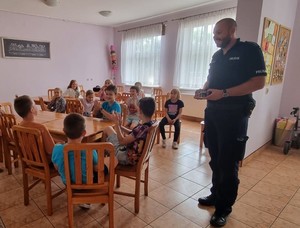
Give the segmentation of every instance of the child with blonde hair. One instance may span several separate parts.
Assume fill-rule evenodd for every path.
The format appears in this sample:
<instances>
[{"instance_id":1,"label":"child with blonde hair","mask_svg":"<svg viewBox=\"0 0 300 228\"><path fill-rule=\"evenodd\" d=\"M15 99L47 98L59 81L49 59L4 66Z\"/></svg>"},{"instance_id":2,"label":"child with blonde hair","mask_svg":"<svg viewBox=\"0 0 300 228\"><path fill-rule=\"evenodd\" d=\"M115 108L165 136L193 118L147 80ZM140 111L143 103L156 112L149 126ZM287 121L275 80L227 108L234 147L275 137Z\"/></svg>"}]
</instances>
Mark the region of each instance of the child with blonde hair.
<instances>
[{"instance_id":1,"label":"child with blonde hair","mask_svg":"<svg viewBox=\"0 0 300 228\"><path fill-rule=\"evenodd\" d=\"M80 98L80 100L83 106L83 115L89 117L93 116L93 110L95 102L94 99L94 92L91 90L87 90L84 98Z\"/></svg>"},{"instance_id":2,"label":"child with blonde hair","mask_svg":"<svg viewBox=\"0 0 300 228\"><path fill-rule=\"evenodd\" d=\"M170 99L167 100L164 106L166 111L166 116L160 121L159 126L162 138L162 147L165 148L166 146L166 139L164 126L168 124L170 124L174 125L175 129L175 130L172 147L174 149L178 149L178 143L177 145L178 138L180 134L180 120L182 113L182 109L184 106L184 104L182 100L180 100L181 95L179 89L172 89Z\"/></svg>"}]
</instances>

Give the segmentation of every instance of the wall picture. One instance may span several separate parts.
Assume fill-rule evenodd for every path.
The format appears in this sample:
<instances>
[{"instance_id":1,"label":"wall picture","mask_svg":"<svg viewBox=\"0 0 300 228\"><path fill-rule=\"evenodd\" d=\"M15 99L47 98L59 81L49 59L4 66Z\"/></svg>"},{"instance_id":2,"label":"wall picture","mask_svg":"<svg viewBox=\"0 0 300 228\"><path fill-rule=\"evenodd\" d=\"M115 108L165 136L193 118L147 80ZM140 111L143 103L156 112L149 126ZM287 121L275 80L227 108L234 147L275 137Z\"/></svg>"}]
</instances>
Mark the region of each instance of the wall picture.
<instances>
[{"instance_id":1,"label":"wall picture","mask_svg":"<svg viewBox=\"0 0 300 228\"><path fill-rule=\"evenodd\" d=\"M290 42L291 30L281 25L280 24L277 40L275 53L273 66L271 84L277 84L282 83L284 75L284 71L285 69L288 51L289 44Z\"/></svg>"},{"instance_id":2,"label":"wall picture","mask_svg":"<svg viewBox=\"0 0 300 228\"><path fill-rule=\"evenodd\" d=\"M270 19L265 17L264 20L263 32L262 37L261 46L266 66L267 75L266 80L266 85L271 83L271 79L272 71L274 58L276 42L276 40L278 33L279 28L279 24Z\"/></svg>"}]
</instances>

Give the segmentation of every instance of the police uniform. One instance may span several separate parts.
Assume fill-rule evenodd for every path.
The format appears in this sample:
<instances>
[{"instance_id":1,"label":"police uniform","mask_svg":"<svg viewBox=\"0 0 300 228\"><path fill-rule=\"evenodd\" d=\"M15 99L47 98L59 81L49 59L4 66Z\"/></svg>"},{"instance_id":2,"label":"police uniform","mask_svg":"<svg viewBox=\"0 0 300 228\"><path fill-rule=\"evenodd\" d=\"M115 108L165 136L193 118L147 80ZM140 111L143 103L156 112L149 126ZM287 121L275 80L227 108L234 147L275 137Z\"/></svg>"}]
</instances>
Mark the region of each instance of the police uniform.
<instances>
[{"instance_id":1,"label":"police uniform","mask_svg":"<svg viewBox=\"0 0 300 228\"><path fill-rule=\"evenodd\" d=\"M248 138L247 133L248 119L255 104L252 94L240 96L228 96L226 89L236 86L248 81L253 77L266 75L265 65L262 53L260 48L256 43L248 42L241 42L238 38L235 44L224 56L222 48L213 55L207 80L208 84L208 89L218 89L223 90L223 98L216 101L208 100L205 112L205 127L204 142L209 151L211 157L210 166L213 172L211 193L216 198L216 214L229 214L236 199L237 195L239 182L238 175L239 161L243 159L245 151L246 142Z\"/></svg>"}]
</instances>

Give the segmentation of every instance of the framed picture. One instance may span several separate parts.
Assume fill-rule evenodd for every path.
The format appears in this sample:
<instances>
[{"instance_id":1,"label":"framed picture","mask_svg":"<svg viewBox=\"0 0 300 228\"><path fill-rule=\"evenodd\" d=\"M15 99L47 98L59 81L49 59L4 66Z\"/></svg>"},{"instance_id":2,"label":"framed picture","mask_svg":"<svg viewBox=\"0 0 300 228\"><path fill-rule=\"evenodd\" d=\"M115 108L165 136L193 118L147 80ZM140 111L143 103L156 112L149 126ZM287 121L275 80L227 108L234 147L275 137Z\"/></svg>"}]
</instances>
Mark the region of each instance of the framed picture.
<instances>
[{"instance_id":1,"label":"framed picture","mask_svg":"<svg viewBox=\"0 0 300 228\"><path fill-rule=\"evenodd\" d=\"M3 57L8 58L28 58L39 59L37 58L45 59L49 59L50 57L50 43L48 42L37 41L33 41L14 39L6 38L2 38L2 51Z\"/></svg>"},{"instance_id":2,"label":"framed picture","mask_svg":"<svg viewBox=\"0 0 300 228\"><path fill-rule=\"evenodd\" d=\"M279 24L270 19L265 17L264 20L263 32L262 35L261 46L265 62L267 75L266 80L266 84L270 84L271 80L273 65L275 50L276 40L278 33L279 28Z\"/></svg>"},{"instance_id":3,"label":"framed picture","mask_svg":"<svg viewBox=\"0 0 300 228\"><path fill-rule=\"evenodd\" d=\"M278 35L276 46L274 61L272 73L272 77L271 84L277 84L282 83L286 64L288 49L290 41L291 31L290 29L280 25Z\"/></svg>"}]
</instances>

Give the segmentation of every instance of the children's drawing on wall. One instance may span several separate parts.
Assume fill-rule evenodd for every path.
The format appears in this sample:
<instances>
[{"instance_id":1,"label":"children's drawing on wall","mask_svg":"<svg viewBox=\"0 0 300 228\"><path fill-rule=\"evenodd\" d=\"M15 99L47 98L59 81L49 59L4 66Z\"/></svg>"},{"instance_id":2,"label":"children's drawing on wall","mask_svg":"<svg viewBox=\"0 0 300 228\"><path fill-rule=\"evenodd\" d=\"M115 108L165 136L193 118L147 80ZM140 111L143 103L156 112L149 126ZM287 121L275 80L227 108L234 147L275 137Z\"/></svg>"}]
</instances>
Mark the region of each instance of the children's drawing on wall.
<instances>
[{"instance_id":1,"label":"children's drawing on wall","mask_svg":"<svg viewBox=\"0 0 300 228\"><path fill-rule=\"evenodd\" d=\"M266 80L266 85L270 84L271 80L272 71L274 58L274 54L276 42L276 38L278 33L279 27L279 25L275 22L270 19L265 17L264 20L263 34L261 44L261 46L263 53L266 66L267 75Z\"/></svg>"},{"instance_id":2,"label":"children's drawing on wall","mask_svg":"<svg viewBox=\"0 0 300 228\"><path fill-rule=\"evenodd\" d=\"M273 67L272 74L272 79L271 84L277 84L282 83L284 75L284 72L286 64L288 49L289 44L290 40L291 31L290 29L280 25L279 30L277 41L275 54Z\"/></svg>"}]
</instances>

